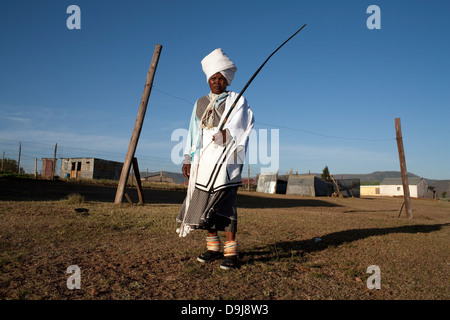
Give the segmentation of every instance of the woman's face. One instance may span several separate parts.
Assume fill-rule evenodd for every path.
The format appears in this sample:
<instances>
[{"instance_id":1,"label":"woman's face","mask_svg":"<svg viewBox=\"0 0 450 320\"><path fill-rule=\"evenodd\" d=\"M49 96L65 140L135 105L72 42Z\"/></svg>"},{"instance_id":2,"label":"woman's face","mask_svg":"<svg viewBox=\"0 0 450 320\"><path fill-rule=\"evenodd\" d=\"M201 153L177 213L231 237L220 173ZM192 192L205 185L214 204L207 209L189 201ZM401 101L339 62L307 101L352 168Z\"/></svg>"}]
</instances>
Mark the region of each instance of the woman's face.
<instances>
[{"instance_id":1,"label":"woman's face","mask_svg":"<svg viewBox=\"0 0 450 320\"><path fill-rule=\"evenodd\" d=\"M210 87L212 93L216 94L220 94L226 91L226 88L228 84L226 78L219 72L209 78L208 83Z\"/></svg>"}]
</instances>

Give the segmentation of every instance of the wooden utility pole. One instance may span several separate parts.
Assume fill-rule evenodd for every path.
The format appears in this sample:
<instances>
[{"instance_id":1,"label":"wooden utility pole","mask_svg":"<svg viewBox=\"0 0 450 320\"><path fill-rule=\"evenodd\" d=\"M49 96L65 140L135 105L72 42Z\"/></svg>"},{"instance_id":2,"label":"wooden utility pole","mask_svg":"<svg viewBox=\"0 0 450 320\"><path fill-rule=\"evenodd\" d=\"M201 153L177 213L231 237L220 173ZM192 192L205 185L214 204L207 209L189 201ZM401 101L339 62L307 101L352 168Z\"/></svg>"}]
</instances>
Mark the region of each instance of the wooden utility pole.
<instances>
[{"instance_id":1,"label":"wooden utility pole","mask_svg":"<svg viewBox=\"0 0 450 320\"><path fill-rule=\"evenodd\" d=\"M56 162L57 146L57 142L55 145L53 161L52 166L52 172L51 179L54 180L54 178L56 171Z\"/></svg>"},{"instance_id":2,"label":"wooden utility pole","mask_svg":"<svg viewBox=\"0 0 450 320\"><path fill-rule=\"evenodd\" d=\"M247 187L247 191L250 191L250 165L248 165L248 176Z\"/></svg>"},{"instance_id":3,"label":"wooden utility pole","mask_svg":"<svg viewBox=\"0 0 450 320\"><path fill-rule=\"evenodd\" d=\"M406 209L407 217L411 219L413 216L410 196L409 185L407 174L407 170L406 166L405 155L403 144L401 126L400 118L395 118L395 122L396 136L397 143L399 155L400 165L402 181L404 194L404 204Z\"/></svg>"},{"instance_id":4,"label":"wooden utility pole","mask_svg":"<svg viewBox=\"0 0 450 320\"><path fill-rule=\"evenodd\" d=\"M151 64L149 68L143 94L137 116L134 128L125 160L122 170L116 194L115 200L115 204L120 204L122 201L124 193L126 183L130 169L135 153L143 123L153 82L154 77L160 54L163 45L157 44L155 48Z\"/></svg>"},{"instance_id":5,"label":"wooden utility pole","mask_svg":"<svg viewBox=\"0 0 450 320\"><path fill-rule=\"evenodd\" d=\"M134 187L134 167L131 167L130 174L131 172L131 180L130 178L131 187Z\"/></svg>"},{"instance_id":6,"label":"wooden utility pole","mask_svg":"<svg viewBox=\"0 0 450 320\"><path fill-rule=\"evenodd\" d=\"M18 166L17 173L20 173L20 166L21 150L21 142L19 142L19 147L18 162Z\"/></svg>"}]
</instances>

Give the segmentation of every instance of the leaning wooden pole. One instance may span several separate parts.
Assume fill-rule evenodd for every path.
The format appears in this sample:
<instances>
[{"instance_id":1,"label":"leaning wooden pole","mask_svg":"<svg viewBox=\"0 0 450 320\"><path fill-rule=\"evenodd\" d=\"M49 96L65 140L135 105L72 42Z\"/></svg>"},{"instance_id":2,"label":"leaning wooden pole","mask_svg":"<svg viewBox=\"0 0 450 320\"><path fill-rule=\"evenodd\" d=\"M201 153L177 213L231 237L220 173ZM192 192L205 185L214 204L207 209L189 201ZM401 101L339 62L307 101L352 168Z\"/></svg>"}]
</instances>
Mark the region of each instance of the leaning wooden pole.
<instances>
[{"instance_id":1,"label":"leaning wooden pole","mask_svg":"<svg viewBox=\"0 0 450 320\"><path fill-rule=\"evenodd\" d=\"M138 194L139 200L139 204L144 204L144 201L143 192L140 174L138 165L137 158L134 157L132 161L133 165L133 170L135 175L137 187Z\"/></svg>"},{"instance_id":2,"label":"leaning wooden pole","mask_svg":"<svg viewBox=\"0 0 450 320\"><path fill-rule=\"evenodd\" d=\"M122 169L120 178L116 194L115 200L115 204L121 204L124 194L125 187L130 169L135 153L147 107L155 73L162 47L163 45L157 44L155 48L153 56L150 67L148 71L145 85L144 90L132 135L127 153L124 164Z\"/></svg>"},{"instance_id":3,"label":"leaning wooden pole","mask_svg":"<svg viewBox=\"0 0 450 320\"><path fill-rule=\"evenodd\" d=\"M400 118L395 118L395 123L396 137L399 155L401 173L404 195L404 204L406 209L407 217L411 219L413 216L410 196L409 185L407 174L405 155L403 144L401 126Z\"/></svg>"}]
</instances>

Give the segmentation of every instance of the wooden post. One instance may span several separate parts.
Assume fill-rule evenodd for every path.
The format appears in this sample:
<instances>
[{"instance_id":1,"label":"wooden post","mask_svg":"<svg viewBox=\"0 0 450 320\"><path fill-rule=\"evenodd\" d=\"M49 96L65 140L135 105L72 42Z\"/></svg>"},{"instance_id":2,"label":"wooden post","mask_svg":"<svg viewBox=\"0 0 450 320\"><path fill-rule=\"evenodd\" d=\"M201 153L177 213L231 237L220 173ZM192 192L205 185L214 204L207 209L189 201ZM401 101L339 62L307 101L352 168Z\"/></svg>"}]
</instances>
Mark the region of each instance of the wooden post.
<instances>
[{"instance_id":1,"label":"wooden post","mask_svg":"<svg viewBox=\"0 0 450 320\"><path fill-rule=\"evenodd\" d=\"M4 160L5 152L3 151L2 155L2 159L1 164L0 171L3 171L4 164Z\"/></svg>"},{"instance_id":2,"label":"wooden post","mask_svg":"<svg viewBox=\"0 0 450 320\"><path fill-rule=\"evenodd\" d=\"M163 45L157 44L154 51L151 64L149 68L143 94L137 116L134 128L125 160L122 170L116 194L115 200L115 204L120 204L122 201L127 178L136 149L139 138L143 123L153 82L154 77L160 54Z\"/></svg>"},{"instance_id":3,"label":"wooden post","mask_svg":"<svg viewBox=\"0 0 450 320\"><path fill-rule=\"evenodd\" d=\"M413 216L410 196L409 185L407 174L407 170L406 166L405 155L403 144L401 126L400 118L395 118L395 122L396 136L399 155L401 173L404 195L404 204L406 209L407 217L411 219Z\"/></svg>"},{"instance_id":4,"label":"wooden post","mask_svg":"<svg viewBox=\"0 0 450 320\"><path fill-rule=\"evenodd\" d=\"M343 197L340 192L340 191L339 187L332 174L330 174L330 177L332 181L336 187L336 195L339 197Z\"/></svg>"},{"instance_id":5,"label":"wooden post","mask_svg":"<svg viewBox=\"0 0 450 320\"><path fill-rule=\"evenodd\" d=\"M250 165L248 165L248 180L247 187L247 191L250 191Z\"/></svg>"},{"instance_id":6,"label":"wooden post","mask_svg":"<svg viewBox=\"0 0 450 320\"><path fill-rule=\"evenodd\" d=\"M56 171L56 159L57 147L57 143L55 144L54 155L53 159L52 170L51 179L54 180L54 178Z\"/></svg>"},{"instance_id":7,"label":"wooden post","mask_svg":"<svg viewBox=\"0 0 450 320\"><path fill-rule=\"evenodd\" d=\"M18 166L17 173L20 173L20 166L21 150L21 142L19 142L19 147L18 162Z\"/></svg>"},{"instance_id":8,"label":"wooden post","mask_svg":"<svg viewBox=\"0 0 450 320\"><path fill-rule=\"evenodd\" d=\"M134 185L134 168L132 165L131 170L131 180L130 178L131 187L135 186Z\"/></svg>"},{"instance_id":9,"label":"wooden post","mask_svg":"<svg viewBox=\"0 0 450 320\"><path fill-rule=\"evenodd\" d=\"M34 174L35 179L37 179L37 158L35 158Z\"/></svg>"},{"instance_id":10,"label":"wooden post","mask_svg":"<svg viewBox=\"0 0 450 320\"><path fill-rule=\"evenodd\" d=\"M129 204L133 204L132 200L131 199L126 192L124 195L129 203Z\"/></svg>"},{"instance_id":11,"label":"wooden post","mask_svg":"<svg viewBox=\"0 0 450 320\"><path fill-rule=\"evenodd\" d=\"M133 170L136 178L137 188L139 199L139 204L143 204L144 202L142 187L141 182L140 174L138 165L137 158L134 157L133 160Z\"/></svg>"}]
</instances>

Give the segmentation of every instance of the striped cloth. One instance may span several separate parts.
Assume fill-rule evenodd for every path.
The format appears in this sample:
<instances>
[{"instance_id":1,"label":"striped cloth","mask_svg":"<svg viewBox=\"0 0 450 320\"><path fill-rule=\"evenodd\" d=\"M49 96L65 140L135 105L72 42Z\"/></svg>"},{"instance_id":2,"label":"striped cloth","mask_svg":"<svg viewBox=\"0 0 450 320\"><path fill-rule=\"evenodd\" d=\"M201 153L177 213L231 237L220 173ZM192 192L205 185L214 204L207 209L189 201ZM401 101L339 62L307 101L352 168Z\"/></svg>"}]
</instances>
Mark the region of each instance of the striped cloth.
<instances>
[{"instance_id":1,"label":"striped cloth","mask_svg":"<svg viewBox=\"0 0 450 320\"><path fill-rule=\"evenodd\" d=\"M177 217L177 222L186 224L195 229L201 229L237 232L237 210L236 206L237 192L237 186L220 190L214 193L205 192L196 188L193 193L189 206L187 211L185 206L186 200L185 199Z\"/></svg>"}]
</instances>

